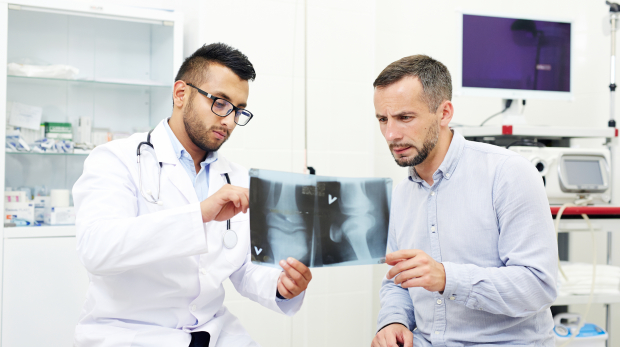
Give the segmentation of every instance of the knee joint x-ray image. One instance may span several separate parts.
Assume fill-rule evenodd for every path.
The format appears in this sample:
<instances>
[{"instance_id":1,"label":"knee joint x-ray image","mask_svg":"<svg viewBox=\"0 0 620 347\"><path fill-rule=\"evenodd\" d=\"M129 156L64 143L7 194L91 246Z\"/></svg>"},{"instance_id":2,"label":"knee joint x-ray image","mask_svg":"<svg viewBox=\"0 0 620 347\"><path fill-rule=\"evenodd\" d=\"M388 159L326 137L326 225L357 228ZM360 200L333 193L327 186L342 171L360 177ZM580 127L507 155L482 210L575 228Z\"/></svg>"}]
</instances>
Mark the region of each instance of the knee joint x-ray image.
<instances>
[{"instance_id":1,"label":"knee joint x-ray image","mask_svg":"<svg viewBox=\"0 0 620 347\"><path fill-rule=\"evenodd\" d=\"M345 265L375 264L384 262L386 252L392 179L382 178L350 178L328 177L253 169L250 172L250 217L252 261L260 264L279 267L278 262L289 257L293 257L310 267Z\"/></svg>"}]
</instances>

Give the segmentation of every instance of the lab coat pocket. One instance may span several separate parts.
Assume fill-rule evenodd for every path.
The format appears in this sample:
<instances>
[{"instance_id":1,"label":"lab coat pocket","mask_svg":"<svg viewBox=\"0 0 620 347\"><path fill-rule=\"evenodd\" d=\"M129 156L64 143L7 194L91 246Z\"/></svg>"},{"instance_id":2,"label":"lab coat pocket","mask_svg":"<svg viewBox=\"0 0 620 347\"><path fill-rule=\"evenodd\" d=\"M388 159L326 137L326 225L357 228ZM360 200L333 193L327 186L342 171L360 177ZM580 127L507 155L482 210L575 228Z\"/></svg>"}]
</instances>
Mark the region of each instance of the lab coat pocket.
<instances>
[{"instance_id":1,"label":"lab coat pocket","mask_svg":"<svg viewBox=\"0 0 620 347\"><path fill-rule=\"evenodd\" d=\"M249 228L249 220L247 215L238 215L231 219L231 228L236 234L237 238L237 242L235 246L229 249L224 247L224 252L227 260L236 268L240 267L244 263L249 252L250 239ZM242 218L235 218L240 217Z\"/></svg>"}]
</instances>

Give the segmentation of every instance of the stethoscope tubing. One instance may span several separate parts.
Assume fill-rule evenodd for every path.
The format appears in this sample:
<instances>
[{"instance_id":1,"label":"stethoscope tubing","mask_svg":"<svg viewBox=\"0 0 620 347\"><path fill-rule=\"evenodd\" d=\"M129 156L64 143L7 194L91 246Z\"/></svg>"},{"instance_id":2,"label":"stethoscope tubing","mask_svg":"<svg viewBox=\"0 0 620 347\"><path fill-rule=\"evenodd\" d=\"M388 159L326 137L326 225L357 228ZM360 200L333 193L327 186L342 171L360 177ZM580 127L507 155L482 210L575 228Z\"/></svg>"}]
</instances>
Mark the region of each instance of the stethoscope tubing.
<instances>
[{"instance_id":1,"label":"stethoscope tubing","mask_svg":"<svg viewBox=\"0 0 620 347\"><path fill-rule=\"evenodd\" d=\"M224 174L227 184L231 184L231 183L228 173L224 173L223 176ZM227 221L227 231L230 230L231 222L229 218Z\"/></svg>"},{"instance_id":2,"label":"stethoscope tubing","mask_svg":"<svg viewBox=\"0 0 620 347\"><path fill-rule=\"evenodd\" d=\"M137 160L139 168L139 176L140 192L145 200L146 201L155 204L162 205L161 200L159 200L160 187L161 183L161 172L162 164L163 163L159 162L159 171L158 186L157 199L151 195L152 201L146 197L142 191L142 177L140 161L141 149L141 145L146 145L150 147L154 150L154 146L150 141L152 133L154 129L153 129L148 132L146 141L140 142L137 147ZM229 218L226 225L226 233L230 231L234 234L235 239L234 244L229 247L225 245L228 248L233 248L236 244L236 240L237 236L235 231L231 230L231 220ZM225 179L227 184L231 184L231 182L228 173L224 173Z\"/></svg>"}]
</instances>

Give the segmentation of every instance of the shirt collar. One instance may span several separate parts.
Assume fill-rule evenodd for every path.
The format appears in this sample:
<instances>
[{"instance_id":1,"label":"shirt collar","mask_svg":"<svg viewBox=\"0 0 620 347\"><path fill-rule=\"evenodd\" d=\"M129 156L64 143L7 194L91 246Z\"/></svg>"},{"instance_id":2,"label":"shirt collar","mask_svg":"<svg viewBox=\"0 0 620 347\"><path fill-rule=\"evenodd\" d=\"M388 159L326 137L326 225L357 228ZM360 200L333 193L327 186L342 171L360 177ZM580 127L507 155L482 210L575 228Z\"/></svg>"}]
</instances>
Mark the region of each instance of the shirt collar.
<instances>
[{"instance_id":1,"label":"shirt collar","mask_svg":"<svg viewBox=\"0 0 620 347\"><path fill-rule=\"evenodd\" d=\"M452 130L453 136L448 151L440 166L433 175L433 180L436 181L442 176L449 180L452 176L460 159L465 144L465 140L463 136L457 132ZM409 181L420 183L422 180L416 172L413 166L409 168Z\"/></svg>"},{"instance_id":2,"label":"shirt collar","mask_svg":"<svg viewBox=\"0 0 620 347\"><path fill-rule=\"evenodd\" d=\"M189 154L185 149L171 129L168 122L170 118L164 120L164 126L169 137L176 157L180 160L184 157L193 160ZM208 152L206 157L204 161L199 164L203 167L217 161L218 157L218 151L214 151L212 152Z\"/></svg>"}]
</instances>

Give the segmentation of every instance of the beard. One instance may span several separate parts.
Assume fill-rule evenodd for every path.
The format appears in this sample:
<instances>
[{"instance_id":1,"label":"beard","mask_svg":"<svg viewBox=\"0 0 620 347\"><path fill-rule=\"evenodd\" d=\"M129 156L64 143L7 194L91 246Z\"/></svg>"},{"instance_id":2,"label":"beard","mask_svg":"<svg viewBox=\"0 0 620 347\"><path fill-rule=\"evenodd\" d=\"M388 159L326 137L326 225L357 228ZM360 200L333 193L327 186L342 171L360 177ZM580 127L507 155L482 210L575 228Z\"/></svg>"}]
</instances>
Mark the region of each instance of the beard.
<instances>
[{"instance_id":1,"label":"beard","mask_svg":"<svg viewBox=\"0 0 620 347\"><path fill-rule=\"evenodd\" d=\"M193 108L193 97L189 100L189 104L183 114L183 120L186 132L191 141L199 148L207 152L213 152L218 150L228 139L230 135L228 128L219 126L213 126L208 129L206 129L200 118ZM226 138L221 142L214 138L213 139L212 132L214 130L225 134Z\"/></svg>"},{"instance_id":2,"label":"beard","mask_svg":"<svg viewBox=\"0 0 620 347\"><path fill-rule=\"evenodd\" d=\"M421 150L416 147L411 143L398 143L389 145L390 150L397 164L402 167L409 167L416 166L424 162L427 158L430 153L435 147L438 141L439 135L439 122L434 122L431 126L424 141L423 145ZM418 154L412 158L396 158L393 151L394 148L404 148L407 147L414 147L418 152Z\"/></svg>"}]
</instances>

